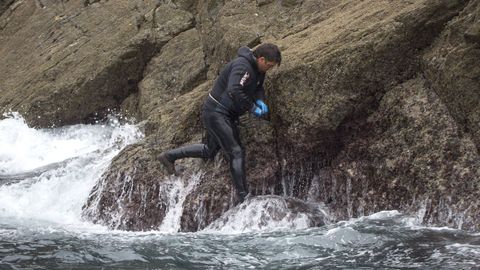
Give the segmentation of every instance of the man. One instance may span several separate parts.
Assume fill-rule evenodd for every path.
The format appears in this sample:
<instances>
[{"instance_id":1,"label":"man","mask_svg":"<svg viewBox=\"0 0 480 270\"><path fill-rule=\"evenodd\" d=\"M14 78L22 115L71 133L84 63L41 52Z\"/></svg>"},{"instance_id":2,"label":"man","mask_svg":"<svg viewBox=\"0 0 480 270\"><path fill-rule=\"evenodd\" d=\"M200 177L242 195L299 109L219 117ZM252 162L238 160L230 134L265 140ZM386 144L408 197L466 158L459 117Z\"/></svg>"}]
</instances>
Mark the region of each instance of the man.
<instances>
[{"instance_id":1,"label":"man","mask_svg":"<svg viewBox=\"0 0 480 270\"><path fill-rule=\"evenodd\" d=\"M207 131L206 142L201 144L193 144L163 152L158 158L169 174L175 174L174 163L176 159L191 157L213 159L221 147L228 156L232 181L242 203L248 193L245 171L245 153L239 137L238 117L247 112L251 112L257 117L261 117L268 113L268 107L264 101L264 91L263 84L266 72L275 66L281 64L281 54L279 48L273 44L266 43L260 45L252 51L247 47L241 47L238 51L238 56L226 65L217 79L202 108L202 120Z\"/></svg>"}]
</instances>

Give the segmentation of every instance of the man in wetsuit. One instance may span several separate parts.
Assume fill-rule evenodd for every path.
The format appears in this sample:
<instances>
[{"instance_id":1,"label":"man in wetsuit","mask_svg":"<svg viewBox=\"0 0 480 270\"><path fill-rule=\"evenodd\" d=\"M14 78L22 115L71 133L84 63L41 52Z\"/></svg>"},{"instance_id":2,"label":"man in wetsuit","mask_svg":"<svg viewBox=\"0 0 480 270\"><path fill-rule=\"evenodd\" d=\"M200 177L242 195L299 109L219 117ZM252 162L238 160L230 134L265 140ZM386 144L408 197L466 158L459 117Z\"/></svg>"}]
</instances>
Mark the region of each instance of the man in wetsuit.
<instances>
[{"instance_id":1,"label":"man in wetsuit","mask_svg":"<svg viewBox=\"0 0 480 270\"><path fill-rule=\"evenodd\" d=\"M228 155L232 180L241 202L244 200L248 193L245 171L245 152L239 136L238 121L239 116L247 112L251 112L257 117L262 117L268 113L268 106L264 103L265 98L263 84L266 72L275 66L281 64L281 53L277 45L266 43L260 45L252 51L247 47L241 47L238 51L238 56L226 65L215 82L213 88L202 107L202 118L204 126L207 130L206 143L187 145L164 152L157 157L169 174L175 174L174 160L189 157L209 159L213 159L220 148Z\"/></svg>"}]
</instances>

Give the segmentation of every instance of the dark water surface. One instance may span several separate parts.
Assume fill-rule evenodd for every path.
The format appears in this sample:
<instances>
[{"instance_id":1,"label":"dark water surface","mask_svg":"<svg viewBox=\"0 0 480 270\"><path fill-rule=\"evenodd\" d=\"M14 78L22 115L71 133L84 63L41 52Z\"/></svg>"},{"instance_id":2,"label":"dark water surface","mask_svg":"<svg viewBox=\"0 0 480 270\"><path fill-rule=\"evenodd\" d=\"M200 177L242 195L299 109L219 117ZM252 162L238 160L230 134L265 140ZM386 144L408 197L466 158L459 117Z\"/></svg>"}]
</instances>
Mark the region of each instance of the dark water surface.
<instances>
[{"instance_id":1,"label":"dark water surface","mask_svg":"<svg viewBox=\"0 0 480 270\"><path fill-rule=\"evenodd\" d=\"M119 232L102 230L97 232L93 231L72 232L38 223L27 225L22 221L16 222L1 220L0 225L0 269L475 269L480 263L480 235L446 228L426 228L411 226L409 218L404 217L394 211L382 212L372 216L311 229L233 234L197 233L160 234L156 232L134 233Z\"/></svg>"}]
</instances>

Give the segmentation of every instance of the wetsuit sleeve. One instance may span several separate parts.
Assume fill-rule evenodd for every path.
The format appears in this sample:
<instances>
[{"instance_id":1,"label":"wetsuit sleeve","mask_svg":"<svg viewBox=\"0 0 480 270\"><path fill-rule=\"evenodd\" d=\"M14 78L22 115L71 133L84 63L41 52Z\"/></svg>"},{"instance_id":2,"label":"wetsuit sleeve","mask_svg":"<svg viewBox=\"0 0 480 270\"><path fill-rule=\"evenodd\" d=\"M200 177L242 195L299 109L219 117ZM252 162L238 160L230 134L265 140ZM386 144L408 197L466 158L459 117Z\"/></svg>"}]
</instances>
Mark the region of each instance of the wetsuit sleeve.
<instances>
[{"instance_id":1,"label":"wetsuit sleeve","mask_svg":"<svg viewBox=\"0 0 480 270\"><path fill-rule=\"evenodd\" d=\"M253 107L254 104L252 99L245 93L244 89L247 88L248 84L251 83L251 72L245 67L241 65L237 65L232 68L228 80L227 94L232 98L235 105L241 111L246 111Z\"/></svg>"}]
</instances>

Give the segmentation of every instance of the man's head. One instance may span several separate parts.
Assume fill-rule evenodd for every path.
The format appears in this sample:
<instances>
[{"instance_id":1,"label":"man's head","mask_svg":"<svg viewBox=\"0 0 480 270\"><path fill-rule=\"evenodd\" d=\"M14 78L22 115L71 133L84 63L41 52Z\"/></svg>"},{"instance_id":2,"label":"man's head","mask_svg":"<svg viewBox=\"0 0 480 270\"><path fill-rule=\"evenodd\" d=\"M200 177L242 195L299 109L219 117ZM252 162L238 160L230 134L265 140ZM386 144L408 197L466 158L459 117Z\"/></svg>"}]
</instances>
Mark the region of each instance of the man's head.
<instances>
[{"instance_id":1,"label":"man's head","mask_svg":"<svg viewBox=\"0 0 480 270\"><path fill-rule=\"evenodd\" d=\"M253 50L253 53L256 58L258 67L260 71L265 73L276 65L280 65L282 60L281 53L279 49L276 45L269 43L265 43L260 45Z\"/></svg>"}]
</instances>

